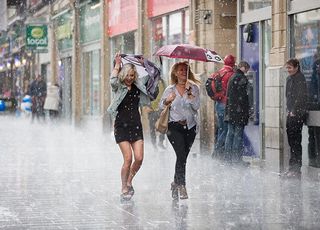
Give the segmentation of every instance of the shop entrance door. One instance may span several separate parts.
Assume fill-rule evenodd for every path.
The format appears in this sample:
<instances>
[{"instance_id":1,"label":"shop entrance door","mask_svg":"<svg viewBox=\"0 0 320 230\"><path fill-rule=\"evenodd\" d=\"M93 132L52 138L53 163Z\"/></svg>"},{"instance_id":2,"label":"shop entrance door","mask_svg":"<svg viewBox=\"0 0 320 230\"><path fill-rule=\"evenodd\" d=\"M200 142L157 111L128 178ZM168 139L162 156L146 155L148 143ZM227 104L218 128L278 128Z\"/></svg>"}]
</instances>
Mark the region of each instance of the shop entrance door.
<instances>
[{"instance_id":1,"label":"shop entrance door","mask_svg":"<svg viewBox=\"0 0 320 230\"><path fill-rule=\"evenodd\" d=\"M69 121L71 121L71 116L72 112L71 107L72 98L71 89L72 59L71 57L67 57L62 59L60 64L59 67L59 75L60 85L62 92L61 97L62 95L62 98L61 117Z\"/></svg>"},{"instance_id":2,"label":"shop entrance door","mask_svg":"<svg viewBox=\"0 0 320 230\"><path fill-rule=\"evenodd\" d=\"M264 21L251 23L252 29L250 36L252 36L252 40L248 41L243 35L241 38L241 60L245 60L250 64L251 68L247 75L249 82L248 87L248 91L250 107L250 115L249 124L245 128L244 142L245 142L245 155L249 156L262 157L264 156L263 149L263 145L264 137L263 139L264 113L264 85L265 71L269 63L269 53L271 45L271 20ZM241 29L241 34L244 34L244 25Z\"/></svg>"}]
</instances>

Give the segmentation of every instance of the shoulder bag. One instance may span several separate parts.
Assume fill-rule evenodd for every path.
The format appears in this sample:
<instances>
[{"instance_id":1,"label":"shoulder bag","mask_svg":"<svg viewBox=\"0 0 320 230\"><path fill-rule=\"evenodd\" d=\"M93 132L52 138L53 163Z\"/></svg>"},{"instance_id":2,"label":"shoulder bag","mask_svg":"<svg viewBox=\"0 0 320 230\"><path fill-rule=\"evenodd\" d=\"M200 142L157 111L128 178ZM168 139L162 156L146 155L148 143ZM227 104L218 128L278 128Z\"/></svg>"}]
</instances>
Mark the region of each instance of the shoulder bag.
<instances>
[{"instance_id":1,"label":"shoulder bag","mask_svg":"<svg viewBox=\"0 0 320 230\"><path fill-rule=\"evenodd\" d=\"M171 103L170 103L161 111L159 119L156 121L155 126L156 130L161 133L164 134L167 132L168 128L169 115Z\"/></svg>"}]
</instances>

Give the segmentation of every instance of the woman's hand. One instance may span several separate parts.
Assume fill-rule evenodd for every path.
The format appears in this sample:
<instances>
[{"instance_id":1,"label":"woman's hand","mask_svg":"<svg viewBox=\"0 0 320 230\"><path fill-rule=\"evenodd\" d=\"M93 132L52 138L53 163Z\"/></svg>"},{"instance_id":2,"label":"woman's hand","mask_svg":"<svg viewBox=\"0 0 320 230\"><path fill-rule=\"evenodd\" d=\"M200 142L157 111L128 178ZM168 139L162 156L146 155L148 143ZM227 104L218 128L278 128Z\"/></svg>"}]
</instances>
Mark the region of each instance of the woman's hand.
<instances>
[{"instance_id":1,"label":"woman's hand","mask_svg":"<svg viewBox=\"0 0 320 230\"><path fill-rule=\"evenodd\" d=\"M114 58L115 62L115 67L118 67L116 66L120 67L121 63L121 57L119 52L117 52L115 56L115 60Z\"/></svg>"},{"instance_id":2,"label":"woman's hand","mask_svg":"<svg viewBox=\"0 0 320 230\"><path fill-rule=\"evenodd\" d=\"M164 104L165 103L167 105L173 102L176 96L177 95L173 92L171 92L165 100Z\"/></svg>"},{"instance_id":3,"label":"woman's hand","mask_svg":"<svg viewBox=\"0 0 320 230\"><path fill-rule=\"evenodd\" d=\"M294 117L296 115L292 112L290 112L287 114L291 117Z\"/></svg>"},{"instance_id":4,"label":"woman's hand","mask_svg":"<svg viewBox=\"0 0 320 230\"><path fill-rule=\"evenodd\" d=\"M188 99L193 99L194 97L194 95L192 93L192 89L191 85L189 81L187 81L185 85L185 89L187 93L188 97Z\"/></svg>"},{"instance_id":5,"label":"woman's hand","mask_svg":"<svg viewBox=\"0 0 320 230\"><path fill-rule=\"evenodd\" d=\"M144 60L143 56L139 56L141 57L137 57L137 59L142 66L144 66Z\"/></svg>"},{"instance_id":6,"label":"woman's hand","mask_svg":"<svg viewBox=\"0 0 320 230\"><path fill-rule=\"evenodd\" d=\"M117 76L120 70L121 66L121 57L119 52L117 52L114 59L115 63L114 70L113 68L112 74L115 76Z\"/></svg>"},{"instance_id":7,"label":"woman's hand","mask_svg":"<svg viewBox=\"0 0 320 230\"><path fill-rule=\"evenodd\" d=\"M189 81L187 79L186 85L185 83L185 87L186 91L190 91L191 89L191 85Z\"/></svg>"}]
</instances>

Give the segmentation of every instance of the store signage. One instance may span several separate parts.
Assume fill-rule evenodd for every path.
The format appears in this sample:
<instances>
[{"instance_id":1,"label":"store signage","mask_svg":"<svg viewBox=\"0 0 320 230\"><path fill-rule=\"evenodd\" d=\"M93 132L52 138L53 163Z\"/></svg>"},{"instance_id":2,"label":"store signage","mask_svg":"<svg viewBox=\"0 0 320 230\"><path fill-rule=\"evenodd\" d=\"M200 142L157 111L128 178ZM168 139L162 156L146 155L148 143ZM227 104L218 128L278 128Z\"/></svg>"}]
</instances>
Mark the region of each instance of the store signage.
<instances>
[{"instance_id":1,"label":"store signage","mask_svg":"<svg viewBox=\"0 0 320 230\"><path fill-rule=\"evenodd\" d=\"M108 6L109 6L108 12L109 22L108 32L109 36L114 36L129 32L137 29L138 27L138 1L136 0L108 0L109 2Z\"/></svg>"},{"instance_id":2,"label":"store signage","mask_svg":"<svg viewBox=\"0 0 320 230\"><path fill-rule=\"evenodd\" d=\"M189 0L181 0L177 1L167 0L148 0L148 10L147 8L148 13L148 17L153 17L168 13L174 11L184 8L189 6Z\"/></svg>"},{"instance_id":3,"label":"store signage","mask_svg":"<svg viewBox=\"0 0 320 230\"><path fill-rule=\"evenodd\" d=\"M26 44L27 48L33 48L42 47L44 48L48 46L48 40L47 25L27 25L26 30Z\"/></svg>"},{"instance_id":4,"label":"store signage","mask_svg":"<svg viewBox=\"0 0 320 230\"><path fill-rule=\"evenodd\" d=\"M56 35L58 40L61 40L66 38L70 38L71 36L71 21L66 22L65 24L58 26L57 27Z\"/></svg>"}]
</instances>

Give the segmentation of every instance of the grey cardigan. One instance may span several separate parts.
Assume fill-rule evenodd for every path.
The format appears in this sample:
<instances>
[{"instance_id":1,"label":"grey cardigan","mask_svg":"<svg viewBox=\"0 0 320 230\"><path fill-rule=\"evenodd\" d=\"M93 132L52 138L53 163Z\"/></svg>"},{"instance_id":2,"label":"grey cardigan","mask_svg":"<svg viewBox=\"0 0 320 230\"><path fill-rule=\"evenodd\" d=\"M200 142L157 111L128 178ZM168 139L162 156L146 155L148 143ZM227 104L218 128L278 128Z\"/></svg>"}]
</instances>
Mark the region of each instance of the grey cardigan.
<instances>
[{"instance_id":1,"label":"grey cardigan","mask_svg":"<svg viewBox=\"0 0 320 230\"><path fill-rule=\"evenodd\" d=\"M115 76L111 75L110 79L111 89L112 87L113 96L112 100L107 110L107 112L111 114L114 118L116 117L118 110L117 112L118 107L126 95L128 91L128 90L127 86L123 83L121 83L117 76ZM147 74L146 76L142 77L138 77L136 81L134 83L136 86L141 92L139 105L142 106L146 105L150 105L150 99L147 93L146 87L145 85L149 77Z\"/></svg>"}]
</instances>

